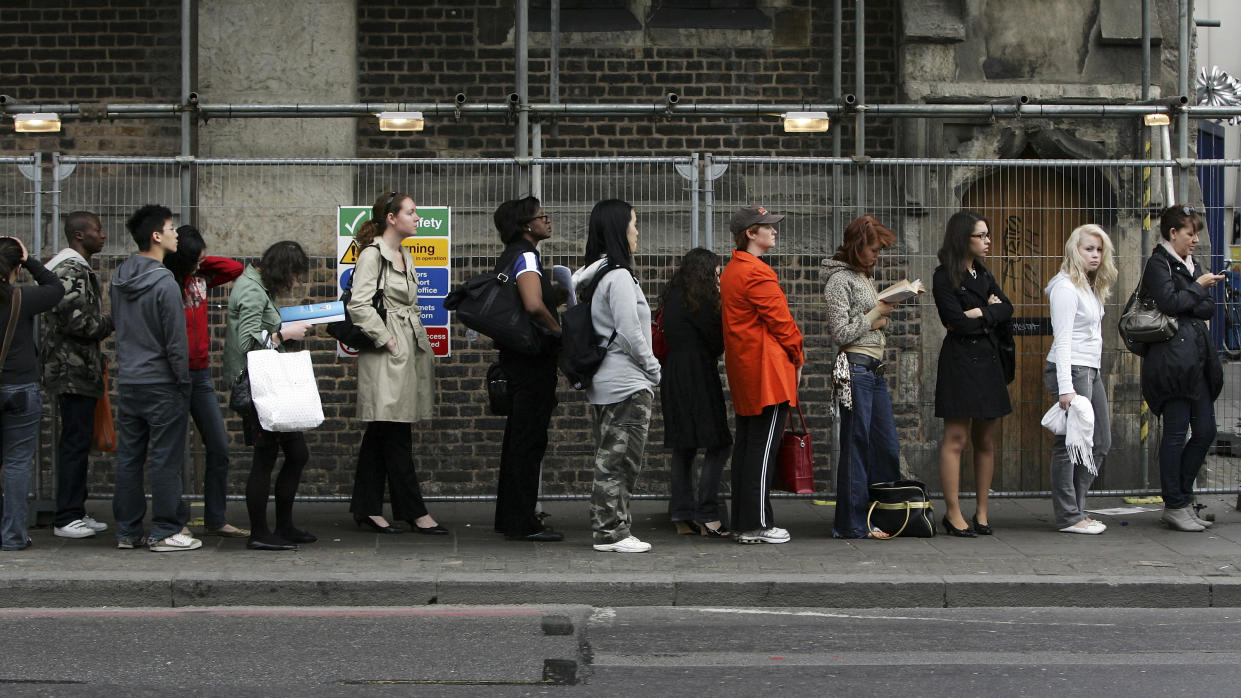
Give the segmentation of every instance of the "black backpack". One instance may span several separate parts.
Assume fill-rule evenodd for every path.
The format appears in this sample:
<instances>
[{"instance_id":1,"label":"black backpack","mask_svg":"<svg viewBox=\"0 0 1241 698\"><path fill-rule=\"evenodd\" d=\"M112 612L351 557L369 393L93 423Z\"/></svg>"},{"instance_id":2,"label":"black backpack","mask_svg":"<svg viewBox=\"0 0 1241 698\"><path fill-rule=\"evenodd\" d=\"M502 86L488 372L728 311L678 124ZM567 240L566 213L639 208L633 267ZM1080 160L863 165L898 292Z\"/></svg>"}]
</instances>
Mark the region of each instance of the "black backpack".
<instances>
[{"instance_id":1,"label":"black backpack","mask_svg":"<svg viewBox=\"0 0 1241 698\"><path fill-rule=\"evenodd\" d=\"M328 334L346 346L362 351L375 350L379 349L360 327L355 324L348 310L348 306L352 296L353 276L351 275L347 286L340 296L340 301L345 305L345 319L328 324L327 329ZM388 262L378 250L378 245L374 244L368 247L375 247L376 252L380 254L381 271L377 280L376 291L372 299L372 305L378 313L381 320L386 322L386 313L383 284L385 280ZM358 252L359 258L363 252Z\"/></svg>"},{"instance_id":2,"label":"black backpack","mask_svg":"<svg viewBox=\"0 0 1241 698\"><path fill-rule=\"evenodd\" d=\"M605 275L616 269L623 269L620 265L608 264L579 295L579 303L562 314L561 320L562 334L561 352L559 362L561 370L571 386L576 389L584 389L590 385L594 375L607 353L609 347L616 337L616 331L612 332L606 343L601 344L601 337L595 332L591 314L594 291Z\"/></svg>"}]
</instances>

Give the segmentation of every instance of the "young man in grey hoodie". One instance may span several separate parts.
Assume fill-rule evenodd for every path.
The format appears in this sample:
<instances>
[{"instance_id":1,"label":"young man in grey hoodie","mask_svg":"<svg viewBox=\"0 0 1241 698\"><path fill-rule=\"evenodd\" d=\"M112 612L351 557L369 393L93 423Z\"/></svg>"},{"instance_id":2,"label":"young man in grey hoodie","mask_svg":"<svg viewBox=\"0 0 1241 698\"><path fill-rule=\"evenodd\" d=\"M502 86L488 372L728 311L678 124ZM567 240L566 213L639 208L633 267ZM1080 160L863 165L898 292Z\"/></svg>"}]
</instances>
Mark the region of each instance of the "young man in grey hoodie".
<instances>
[{"instance_id":1,"label":"young man in grey hoodie","mask_svg":"<svg viewBox=\"0 0 1241 698\"><path fill-rule=\"evenodd\" d=\"M169 208L150 204L137 210L125 223L139 249L117 268L111 280L110 293L117 348L117 447L115 492L113 502L118 548L131 549L142 543L143 522L146 512L143 482L144 461L149 451L152 498L151 535L145 542L154 553L200 549L202 543L187 533L188 508L183 505L181 475L187 431L191 386L185 318L179 285L162 262L166 253L176 251L178 239Z\"/></svg>"}]
</instances>

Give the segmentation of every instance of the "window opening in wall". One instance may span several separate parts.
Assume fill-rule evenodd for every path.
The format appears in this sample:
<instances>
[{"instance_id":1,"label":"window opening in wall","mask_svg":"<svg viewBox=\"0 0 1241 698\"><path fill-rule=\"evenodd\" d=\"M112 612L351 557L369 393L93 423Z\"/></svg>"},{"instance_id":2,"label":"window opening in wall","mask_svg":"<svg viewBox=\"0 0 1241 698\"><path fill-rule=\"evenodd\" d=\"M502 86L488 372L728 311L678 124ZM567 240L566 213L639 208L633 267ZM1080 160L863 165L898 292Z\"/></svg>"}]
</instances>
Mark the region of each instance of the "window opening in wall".
<instances>
[{"instance_id":1,"label":"window opening in wall","mask_svg":"<svg viewBox=\"0 0 1241 698\"><path fill-rule=\"evenodd\" d=\"M595 32L638 31L642 29L642 25L629 9L626 0L560 0L560 32ZM550 31L550 0L531 0L528 20L531 31L540 32Z\"/></svg>"},{"instance_id":2,"label":"window opening in wall","mask_svg":"<svg viewBox=\"0 0 1241 698\"><path fill-rule=\"evenodd\" d=\"M757 0L655 0L650 14L647 19L647 27L653 28L734 29L738 30L771 29L773 20L757 8Z\"/></svg>"}]
</instances>

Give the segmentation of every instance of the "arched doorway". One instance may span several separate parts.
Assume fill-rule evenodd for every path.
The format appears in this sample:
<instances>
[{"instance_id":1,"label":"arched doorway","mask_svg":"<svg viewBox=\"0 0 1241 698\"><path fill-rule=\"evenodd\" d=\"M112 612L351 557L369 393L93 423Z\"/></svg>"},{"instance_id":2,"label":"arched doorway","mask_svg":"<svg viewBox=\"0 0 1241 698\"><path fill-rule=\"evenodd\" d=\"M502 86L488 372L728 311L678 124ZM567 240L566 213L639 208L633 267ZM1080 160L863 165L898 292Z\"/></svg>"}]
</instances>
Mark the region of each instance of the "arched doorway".
<instances>
[{"instance_id":1,"label":"arched doorway","mask_svg":"<svg viewBox=\"0 0 1241 698\"><path fill-rule=\"evenodd\" d=\"M1002 420L1000 445L993 488L998 491L1033 491L1049 489L1050 434L1039 424L1042 416L1053 401L1044 384L1043 374L1052 338L1047 300L1042 289L1059 270L1065 241L1074 228L1089 222L1104 224L1108 217L1100 206L1110 199L1097 173L1085 169L1041 167L1040 166L999 168L975 181L962 196L962 206L985 215L992 224L993 242L990 266L1014 306L1014 331L1017 348L1016 378L1008 387L1014 412ZM968 472L962 480L970 483L973 474Z\"/></svg>"}]
</instances>

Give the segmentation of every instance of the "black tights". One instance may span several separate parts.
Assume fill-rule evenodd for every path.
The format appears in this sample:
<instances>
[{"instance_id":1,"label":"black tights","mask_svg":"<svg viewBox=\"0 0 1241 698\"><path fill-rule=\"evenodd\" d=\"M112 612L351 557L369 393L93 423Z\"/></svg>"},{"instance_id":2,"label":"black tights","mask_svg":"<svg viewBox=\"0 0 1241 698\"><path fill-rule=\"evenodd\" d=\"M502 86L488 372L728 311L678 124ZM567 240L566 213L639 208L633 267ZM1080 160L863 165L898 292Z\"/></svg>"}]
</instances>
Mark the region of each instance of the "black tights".
<instances>
[{"instance_id":1,"label":"black tights","mask_svg":"<svg viewBox=\"0 0 1241 698\"><path fill-rule=\"evenodd\" d=\"M304 467L309 459L309 452L302 432L273 432L261 431L255 440L252 464L246 487L246 498L252 534L255 539L266 537L272 533L268 526L267 504L271 486L272 474L279 450L283 449L285 458L275 483L276 532L293 529L292 512L294 500Z\"/></svg>"}]
</instances>

